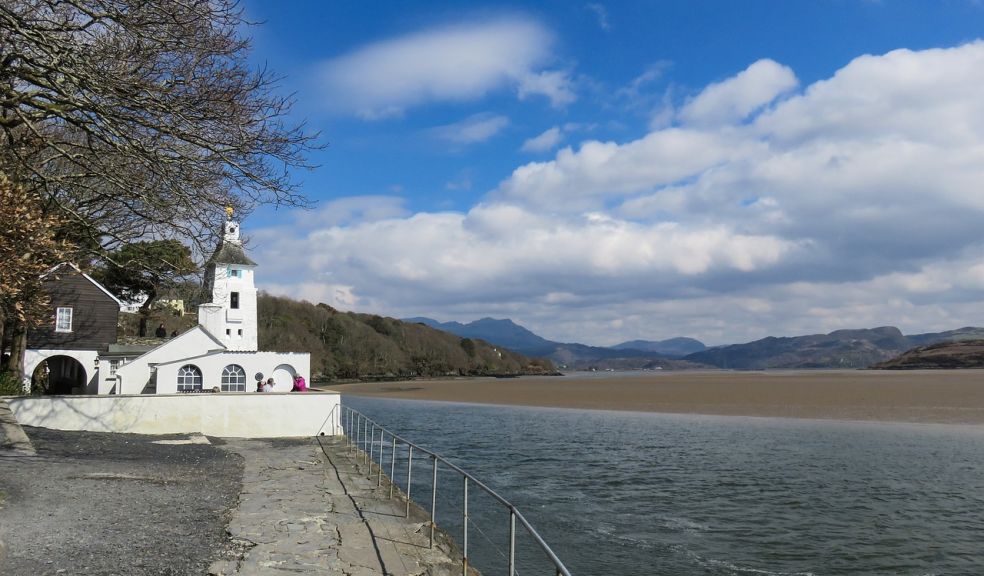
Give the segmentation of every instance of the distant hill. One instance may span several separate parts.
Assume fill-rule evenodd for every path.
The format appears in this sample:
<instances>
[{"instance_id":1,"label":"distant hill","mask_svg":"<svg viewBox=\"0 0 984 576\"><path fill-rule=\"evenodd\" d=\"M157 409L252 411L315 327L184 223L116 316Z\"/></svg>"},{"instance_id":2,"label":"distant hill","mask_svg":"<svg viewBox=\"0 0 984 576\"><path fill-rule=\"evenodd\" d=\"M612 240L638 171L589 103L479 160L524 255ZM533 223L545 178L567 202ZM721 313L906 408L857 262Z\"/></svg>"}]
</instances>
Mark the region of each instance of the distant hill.
<instances>
[{"instance_id":1,"label":"distant hill","mask_svg":"<svg viewBox=\"0 0 984 576\"><path fill-rule=\"evenodd\" d=\"M487 317L465 324L457 322L449 322L443 323L425 317L403 319L406 322L419 323L463 337L476 338L526 354L535 356L549 353L557 343L545 339L508 319L499 320Z\"/></svg>"},{"instance_id":2,"label":"distant hill","mask_svg":"<svg viewBox=\"0 0 984 576\"><path fill-rule=\"evenodd\" d=\"M311 353L311 371L314 378L328 380L366 378L403 378L419 376L532 374L552 373L555 369L548 360L530 358L501 346L494 346L482 340L456 336L427 326L374 315L339 311L325 304L312 304L261 293L258 297L259 346L261 350L282 351L305 351Z\"/></svg>"},{"instance_id":3,"label":"distant hill","mask_svg":"<svg viewBox=\"0 0 984 576\"><path fill-rule=\"evenodd\" d=\"M912 349L895 358L871 366L872 369L893 369L897 370L918 369L984 368L984 340L959 340L941 342Z\"/></svg>"},{"instance_id":4,"label":"distant hill","mask_svg":"<svg viewBox=\"0 0 984 576\"><path fill-rule=\"evenodd\" d=\"M679 337L658 341L635 340L624 342L610 347L616 350L638 350L648 352L652 352L668 356L682 356L706 350L706 346L701 342L693 338Z\"/></svg>"},{"instance_id":5,"label":"distant hill","mask_svg":"<svg viewBox=\"0 0 984 576\"><path fill-rule=\"evenodd\" d=\"M577 343L564 343L547 340L508 319L485 318L466 324L455 322L441 322L425 317L415 317L403 321L422 324L464 337L479 338L494 344L506 347L526 355L548 358L558 365L576 369L636 369L659 368L690 368L698 367L689 362L679 361L677 353L663 353L655 351L628 347L624 348L595 347ZM682 338L664 341L672 348L674 340L689 340ZM687 345L681 342L676 347ZM701 343L694 341L702 347Z\"/></svg>"},{"instance_id":6,"label":"distant hill","mask_svg":"<svg viewBox=\"0 0 984 576\"><path fill-rule=\"evenodd\" d=\"M915 346L932 344L943 341L984 338L984 329L970 327L952 331L905 336L896 327L882 327L872 329L840 330L826 334L819 334L795 337L769 337L749 343L718 347L685 356L685 360L727 369L739 370L813 368L865 368L890 359Z\"/></svg>"}]
</instances>

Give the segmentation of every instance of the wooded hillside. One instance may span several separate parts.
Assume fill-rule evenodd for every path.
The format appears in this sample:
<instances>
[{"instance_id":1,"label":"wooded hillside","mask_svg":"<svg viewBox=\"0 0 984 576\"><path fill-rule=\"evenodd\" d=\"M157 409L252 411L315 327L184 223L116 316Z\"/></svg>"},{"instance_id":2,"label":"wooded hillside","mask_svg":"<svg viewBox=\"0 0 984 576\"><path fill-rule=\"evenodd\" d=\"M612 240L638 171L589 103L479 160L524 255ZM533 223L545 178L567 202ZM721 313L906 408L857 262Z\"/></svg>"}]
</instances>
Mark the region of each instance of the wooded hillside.
<instances>
[{"instance_id":1,"label":"wooded hillside","mask_svg":"<svg viewBox=\"0 0 984 576\"><path fill-rule=\"evenodd\" d=\"M338 311L324 303L316 305L261 293L258 298L259 346L260 350L310 352L312 378L332 380L372 377L401 377L463 375L505 375L553 372L554 368L549 360L533 359L477 339L462 338L427 326L374 315Z\"/></svg>"}]
</instances>

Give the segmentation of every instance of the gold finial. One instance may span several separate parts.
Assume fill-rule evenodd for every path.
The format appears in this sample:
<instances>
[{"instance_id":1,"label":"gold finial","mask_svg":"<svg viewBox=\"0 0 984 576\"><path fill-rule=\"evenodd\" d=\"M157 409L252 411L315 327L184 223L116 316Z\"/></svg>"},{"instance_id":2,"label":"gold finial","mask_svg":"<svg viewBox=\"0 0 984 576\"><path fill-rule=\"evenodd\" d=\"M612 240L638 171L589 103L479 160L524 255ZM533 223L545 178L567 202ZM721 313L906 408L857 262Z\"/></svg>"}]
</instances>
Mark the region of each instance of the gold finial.
<instances>
[{"instance_id":1,"label":"gold finial","mask_svg":"<svg viewBox=\"0 0 984 576\"><path fill-rule=\"evenodd\" d=\"M225 210L227 215L227 219L231 219L233 214L233 207L231 206L226 206Z\"/></svg>"}]
</instances>

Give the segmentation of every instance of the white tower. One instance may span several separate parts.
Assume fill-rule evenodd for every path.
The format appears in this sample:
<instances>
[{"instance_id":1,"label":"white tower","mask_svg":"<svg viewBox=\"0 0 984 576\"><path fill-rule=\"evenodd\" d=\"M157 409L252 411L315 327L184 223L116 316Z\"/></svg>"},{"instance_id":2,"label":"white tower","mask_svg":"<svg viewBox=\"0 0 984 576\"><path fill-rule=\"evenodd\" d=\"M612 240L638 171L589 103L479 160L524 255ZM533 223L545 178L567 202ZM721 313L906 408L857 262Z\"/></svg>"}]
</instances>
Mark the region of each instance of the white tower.
<instances>
[{"instance_id":1,"label":"white tower","mask_svg":"<svg viewBox=\"0 0 984 576\"><path fill-rule=\"evenodd\" d=\"M231 219L231 210L227 210L228 218L224 225L222 241L206 265L205 289L211 296L211 304L204 304L199 307L199 323L231 350L256 351L258 346L257 333L257 293L254 282L256 263L247 257L242 244L239 223Z\"/></svg>"}]
</instances>

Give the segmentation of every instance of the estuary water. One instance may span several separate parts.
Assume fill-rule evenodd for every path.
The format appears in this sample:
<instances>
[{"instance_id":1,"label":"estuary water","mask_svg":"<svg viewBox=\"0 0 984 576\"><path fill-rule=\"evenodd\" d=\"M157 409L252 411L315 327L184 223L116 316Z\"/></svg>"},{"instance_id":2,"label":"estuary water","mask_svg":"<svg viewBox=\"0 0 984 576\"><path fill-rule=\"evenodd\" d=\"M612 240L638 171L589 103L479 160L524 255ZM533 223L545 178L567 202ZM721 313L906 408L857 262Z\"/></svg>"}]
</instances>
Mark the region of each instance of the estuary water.
<instances>
[{"instance_id":1,"label":"estuary water","mask_svg":"<svg viewBox=\"0 0 984 576\"><path fill-rule=\"evenodd\" d=\"M984 575L984 426L930 425L685 415L493 406L343 396L343 401L384 426L462 466L517 506L575 575ZM486 576L506 573L508 513L473 487L469 494L469 556ZM437 522L461 543L461 478L439 468ZM520 530L517 574L554 574L550 565ZM431 461L415 457L412 471L414 499L430 507ZM406 483L406 455L398 448L397 484ZM387 472L391 444L382 443Z\"/></svg>"}]
</instances>

